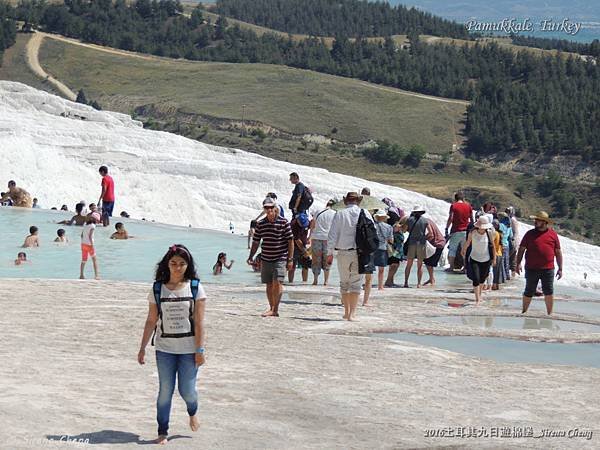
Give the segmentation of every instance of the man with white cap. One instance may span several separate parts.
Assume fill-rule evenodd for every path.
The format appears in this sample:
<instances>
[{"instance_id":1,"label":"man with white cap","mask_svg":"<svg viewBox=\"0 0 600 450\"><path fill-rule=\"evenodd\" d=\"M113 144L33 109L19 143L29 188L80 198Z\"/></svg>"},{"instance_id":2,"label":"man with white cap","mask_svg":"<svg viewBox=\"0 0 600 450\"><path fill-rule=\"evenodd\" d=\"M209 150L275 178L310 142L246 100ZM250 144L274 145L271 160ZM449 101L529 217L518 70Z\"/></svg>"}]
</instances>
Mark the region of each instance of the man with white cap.
<instances>
[{"instance_id":1,"label":"man with white cap","mask_svg":"<svg viewBox=\"0 0 600 450\"><path fill-rule=\"evenodd\" d=\"M329 232L327 242L327 264L331 265L333 261L333 252L337 250L337 262L340 279L340 290L345 311L343 318L350 321L355 319L355 312L361 290L362 280L356 241L356 231L359 217L363 211L367 219L372 221L371 214L359 207L362 197L356 192L348 192L344 198L345 209L339 210L334 217Z\"/></svg>"},{"instance_id":2,"label":"man with white cap","mask_svg":"<svg viewBox=\"0 0 600 450\"><path fill-rule=\"evenodd\" d=\"M278 309L283 289L283 283L286 271L292 270L293 262L294 243L292 231L289 223L286 219L281 217L274 199L268 197L263 200L263 207L266 217L258 222L254 233L252 247L247 261L248 265L253 265L255 253L261 243L261 280L266 286L266 292L270 308L261 315L264 317L279 317Z\"/></svg>"},{"instance_id":3,"label":"man with white cap","mask_svg":"<svg viewBox=\"0 0 600 450\"><path fill-rule=\"evenodd\" d=\"M525 270L526 286L523 295L523 313L527 312L532 298L536 291L538 283L541 280L546 307L548 315L552 315L553 302L554 262L555 258L558 265L557 278L562 279L563 257L558 235L549 225L553 223L547 212L541 211L529 218L534 219L534 229L529 230L523 237L518 251L516 265L516 273L520 275L522 258L525 254Z\"/></svg>"},{"instance_id":4,"label":"man with white cap","mask_svg":"<svg viewBox=\"0 0 600 450\"><path fill-rule=\"evenodd\" d=\"M494 235L493 226L486 215L481 215L476 222L473 229L468 236L465 245L461 251L462 255L465 260L465 266L468 266L467 271L472 281L476 303L478 306L481 301L483 284L489 275L490 267L496 265L496 252L494 248ZM470 247L470 256L466 260L466 253Z\"/></svg>"},{"instance_id":5,"label":"man with white cap","mask_svg":"<svg viewBox=\"0 0 600 450\"><path fill-rule=\"evenodd\" d=\"M414 260L417 259L417 288L421 288L421 282L423 274L423 262L426 258L426 237L428 221L422 217L426 212L424 207L420 206L415 206L412 211L407 223L409 232L408 238L404 245L406 250L405 255L407 259L407 264L405 270L405 278L404 287L409 288L409 278Z\"/></svg>"}]
</instances>

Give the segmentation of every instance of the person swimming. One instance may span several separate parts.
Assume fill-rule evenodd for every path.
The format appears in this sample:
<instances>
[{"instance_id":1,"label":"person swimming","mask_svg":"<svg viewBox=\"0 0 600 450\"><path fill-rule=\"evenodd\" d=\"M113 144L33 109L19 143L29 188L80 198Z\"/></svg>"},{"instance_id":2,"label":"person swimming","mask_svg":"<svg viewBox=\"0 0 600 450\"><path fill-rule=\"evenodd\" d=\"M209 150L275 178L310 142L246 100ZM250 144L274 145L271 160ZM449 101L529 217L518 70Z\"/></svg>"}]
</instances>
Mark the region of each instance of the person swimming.
<instances>
[{"instance_id":1,"label":"person swimming","mask_svg":"<svg viewBox=\"0 0 600 450\"><path fill-rule=\"evenodd\" d=\"M34 226L31 226L29 230L30 234L26 237L23 245L21 246L24 248L35 247L39 247L40 244L39 239L38 232L39 234L38 227Z\"/></svg>"},{"instance_id":2,"label":"person swimming","mask_svg":"<svg viewBox=\"0 0 600 450\"><path fill-rule=\"evenodd\" d=\"M76 205L75 209L76 213L71 219L58 222L56 224L72 225L81 226L85 225L86 221L86 215L82 212L85 207L85 203L80 202Z\"/></svg>"},{"instance_id":3,"label":"person swimming","mask_svg":"<svg viewBox=\"0 0 600 450\"><path fill-rule=\"evenodd\" d=\"M125 228L123 223L119 222L118 221L115 225L115 227L116 231L110 236L110 239L125 240L130 238L133 236L130 236Z\"/></svg>"},{"instance_id":4,"label":"person swimming","mask_svg":"<svg viewBox=\"0 0 600 450\"><path fill-rule=\"evenodd\" d=\"M228 265L227 261L226 252L222 252L218 254L217 261L213 267L213 275L217 275L222 274L223 268L224 267L230 270L235 260L231 260Z\"/></svg>"},{"instance_id":5,"label":"person swimming","mask_svg":"<svg viewBox=\"0 0 600 450\"><path fill-rule=\"evenodd\" d=\"M54 242L59 243L67 243L68 241L67 236L66 238L66 233L64 229L61 228L57 230L57 236L54 241Z\"/></svg>"},{"instance_id":6,"label":"person swimming","mask_svg":"<svg viewBox=\"0 0 600 450\"><path fill-rule=\"evenodd\" d=\"M24 252L19 252L17 256L17 259L15 259L14 264L17 265L21 265L28 262L26 253Z\"/></svg>"}]
</instances>

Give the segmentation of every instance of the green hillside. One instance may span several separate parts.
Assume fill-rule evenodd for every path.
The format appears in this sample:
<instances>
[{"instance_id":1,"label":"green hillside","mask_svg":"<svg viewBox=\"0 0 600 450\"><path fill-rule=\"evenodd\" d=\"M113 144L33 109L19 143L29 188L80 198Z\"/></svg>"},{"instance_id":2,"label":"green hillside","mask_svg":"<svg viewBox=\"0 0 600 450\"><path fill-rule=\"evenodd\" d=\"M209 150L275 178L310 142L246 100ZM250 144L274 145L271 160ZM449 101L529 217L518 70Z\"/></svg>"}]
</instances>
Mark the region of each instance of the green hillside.
<instances>
[{"instance_id":1,"label":"green hillside","mask_svg":"<svg viewBox=\"0 0 600 450\"><path fill-rule=\"evenodd\" d=\"M89 98L97 99L106 107L131 113L136 107L153 104L173 107L183 112L206 115L226 119L241 120L244 105L247 120L256 121L296 135L307 133L329 135L336 128L335 138L348 142L386 139L404 145L420 144L429 152L447 152L457 140L466 107L462 104L437 101L405 94L400 91L349 79L281 66L257 64L235 64L192 62L161 59L141 59L118 55L53 40L46 40L40 54L41 65L51 74L75 90L83 88Z\"/></svg>"}]
</instances>

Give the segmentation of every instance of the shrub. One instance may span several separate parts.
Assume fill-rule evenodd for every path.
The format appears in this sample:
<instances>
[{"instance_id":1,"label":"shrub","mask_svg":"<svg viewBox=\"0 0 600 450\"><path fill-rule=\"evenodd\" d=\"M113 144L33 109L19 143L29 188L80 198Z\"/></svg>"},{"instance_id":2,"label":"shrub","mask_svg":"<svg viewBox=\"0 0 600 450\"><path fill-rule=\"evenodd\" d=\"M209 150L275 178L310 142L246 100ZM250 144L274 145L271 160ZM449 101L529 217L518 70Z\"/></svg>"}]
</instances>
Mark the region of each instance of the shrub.
<instances>
[{"instance_id":1,"label":"shrub","mask_svg":"<svg viewBox=\"0 0 600 450\"><path fill-rule=\"evenodd\" d=\"M472 159L466 158L461 162L460 168L460 172L463 173L469 173L474 167L475 163Z\"/></svg>"},{"instance_id":2,"label":"shrub","mask_svg":"<svg viewBox=\"0 0 600 450\"><path fill-rule=\"evenodd\" d=\"M376 147L368 148L363 151L363 155L371 162L388 164L391 165L397 165L400 161L404 160L407 155L406 150L402 148L397 144L391 144L388 140L378 141Z\"/></svg>"},{"instance_id":3,"label":"shrub","mask_svg":"<svg viewBox=\"0 0 600 450\"><path fill-rule=\"evenodd\" d=\"M541 179L537 180L536 188L540 195L547 197L551 195L556 191L564 187L564 181L558 172L552 168L548 172L546 176Z\"/></svg>"},{"instance_id":4,"label":"shrub","mask_svg":"<svg viewBox=\"0 0 600 450\"><path fill-rule=\"evenodd\" d=\"M262 129L258 128L253 128L255 129L252 129L250 134L255 137L259 140L264 140L267 136L267 135Z\"/></svg>"},{"instance_id":5,"label":"shrub","mask_svg":"<svg viewBox=\"0 0 600 450\"><path fill-rule=\"evenodd\" d=\"M421 162L425 155L425 151L423 147L419 145L413 145L408 151L406 155L403 160L404 164L408 166L417 167L419 166Z\"/></svg>"}]
</instances>

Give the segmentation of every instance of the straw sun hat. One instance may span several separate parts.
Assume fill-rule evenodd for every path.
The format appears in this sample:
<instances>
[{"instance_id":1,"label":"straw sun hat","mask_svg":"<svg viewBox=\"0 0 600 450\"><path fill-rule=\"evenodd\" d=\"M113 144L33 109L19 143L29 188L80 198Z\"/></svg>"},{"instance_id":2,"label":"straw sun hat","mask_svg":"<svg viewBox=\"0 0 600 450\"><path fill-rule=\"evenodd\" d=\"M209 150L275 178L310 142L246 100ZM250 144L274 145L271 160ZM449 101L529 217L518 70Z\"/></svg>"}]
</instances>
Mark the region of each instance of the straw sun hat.
<instances>
[{"instance_id":1,"label":"straw sun hat","mask_svg":"<svg viewBox=\"0 0 600 450\"><path fill-rule=\"evenodd\" d=\"M540 211L535 215L530 216L530 219L544 221L549 224L552 224L553 222L550 218L549 214L545 211Z\"/></svg>"}]
</instances>

